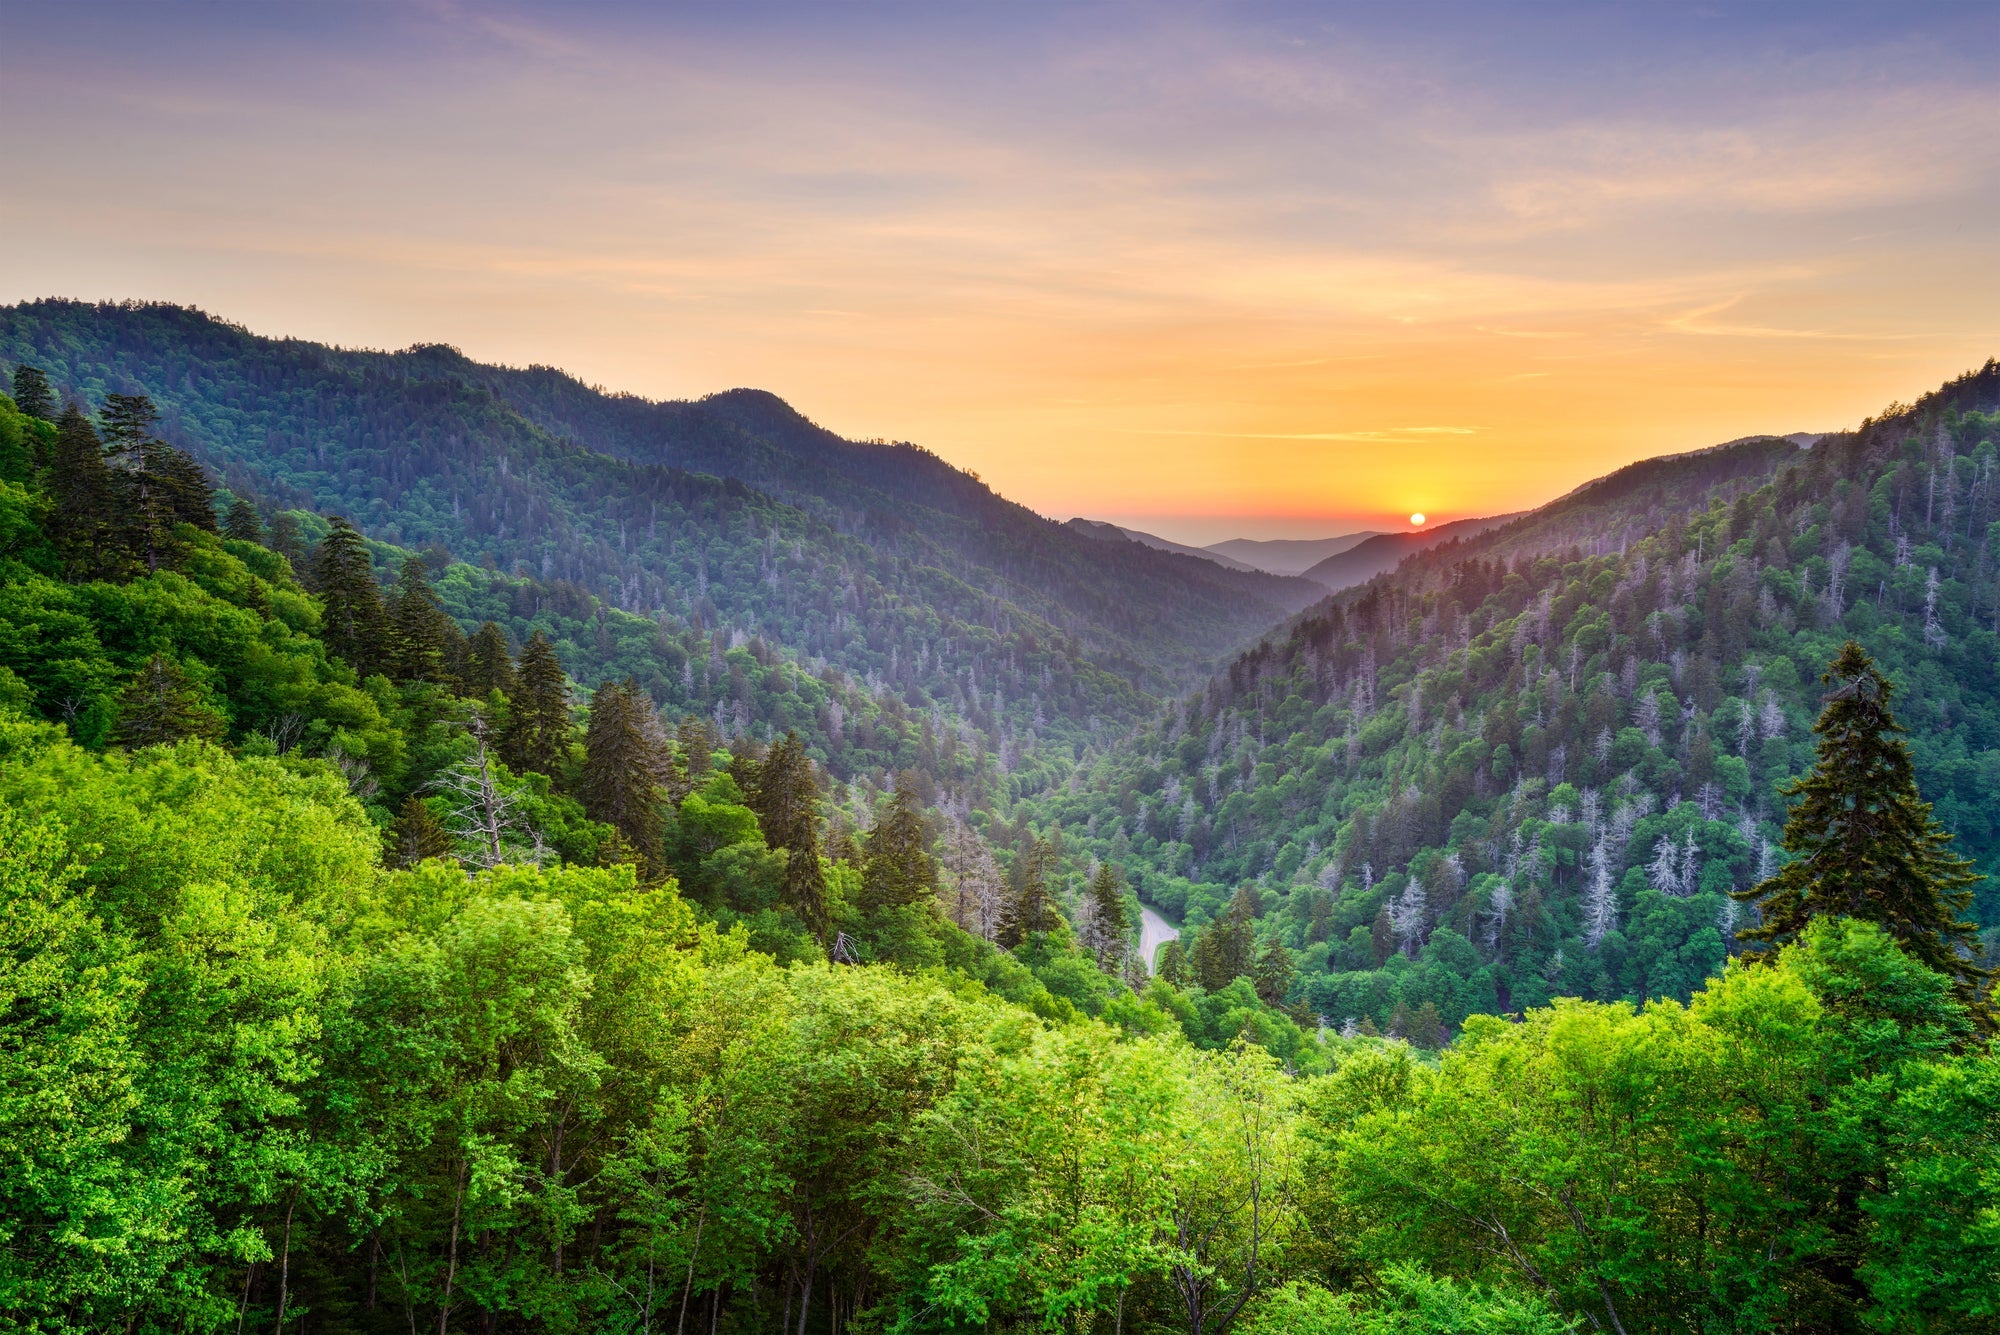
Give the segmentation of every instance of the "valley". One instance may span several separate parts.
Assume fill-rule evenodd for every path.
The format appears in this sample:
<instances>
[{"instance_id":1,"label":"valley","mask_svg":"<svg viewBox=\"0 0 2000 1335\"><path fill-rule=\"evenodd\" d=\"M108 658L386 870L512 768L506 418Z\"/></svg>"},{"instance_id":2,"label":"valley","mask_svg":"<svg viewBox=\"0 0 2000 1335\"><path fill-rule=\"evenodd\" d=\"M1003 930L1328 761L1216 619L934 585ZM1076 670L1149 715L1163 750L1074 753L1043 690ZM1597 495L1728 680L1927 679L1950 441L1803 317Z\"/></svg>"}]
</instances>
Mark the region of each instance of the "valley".
<instances>
[{"instance_id":1,"label":"valley","mask_svg":"<svg viewBox=\"0 0 2000 1335\"><path fill-rule=\"evenodd\" d=\"M845 442L757 390L658 404L429 347L374 354L266 338L184 307L37 302L0 310L13 398L0 405L0 869L17 1017L7 1089L39 1089L31 1184L0 1187L32 1248L0 1269L8 1302L156 1328L313 1319L314 1330L653 1328L702 1302L713 1330L977 1329L1000 1309L1021 1330L1059 1293L1062 1317L1213 1331L1203 1303L1255 1299L1252 1335L1432 1303L1551 1333L1617 1305L1631 1329L1718 1328L1756 1310L1842 1321L1859 1310L1966 1313L1983 1299L1987 1244L1960 1229L1956 1270L1926 1261L1993 1137L1990 980L1973 947L2000 944L2000 365L1985 366L1844 433L1747 439L1628 465L1535 509L1413 531L1196 549L1103 523L1044 520L916 445ZM1793 910L1819 893L1829 786L1865 771L1902 842L1849 889L1856 911ZM1676 1261L1629 1272L1578 1244L1616 1228L1647 1258L1710 1248L1703 1288ZM1670 1138L1635 1148L1572 1113L1598 1101ZM1637 1186L1607 1193L1539 1149L1555 1142ZM1720 1240L1699 1219L1720 1191L1749 1224ZM1496 1259L1484 1219L1501 1217L1526 1250ZM1866 1243L1829 1242L1861 1209Z\"/></svg>"}]
</instances>

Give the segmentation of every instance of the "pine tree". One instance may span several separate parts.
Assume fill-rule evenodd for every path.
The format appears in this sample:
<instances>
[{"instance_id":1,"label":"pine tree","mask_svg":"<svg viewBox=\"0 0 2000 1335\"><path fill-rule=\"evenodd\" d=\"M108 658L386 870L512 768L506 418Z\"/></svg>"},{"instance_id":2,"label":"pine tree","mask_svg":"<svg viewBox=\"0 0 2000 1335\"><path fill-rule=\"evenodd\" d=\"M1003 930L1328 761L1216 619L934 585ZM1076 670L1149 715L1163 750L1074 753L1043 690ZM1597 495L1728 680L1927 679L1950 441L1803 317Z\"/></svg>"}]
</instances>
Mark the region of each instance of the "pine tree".
<instances>
[{"instance_id":1,"label":"pine tree","mask_svg":"<svg viewBox=\"0 0 2000 1335\"><path fill-rule=\"evenodd\" d=\"M1274 938L1265 943L1258 952L1250 975L1258 995L1267 1005L1278 1007L1283 1005L1296 972L1296 965L1289 950Z\"/></svg>"},{"instance_id":2,"label":"pine tree","mask_svg":"<svg viewBox=\"0 0 2000 1335\"><path fill-rule=\"evenodd\" d=\"M413 792L404 802L388 831L386 859L392 867L409 868L431 858L450 858L454 851L454 841L445 826L438 821L421 797Z\"/></svg>"},{"instance_id":3,"label":"pine tree","mask_svg":"<svg viewBox=\"0 0 2000 1335\"><path fill-rule=\"evenodd\" d=\"M665 873L659 791L664 759L649 701L631 681L600 685L593 698L585 738L585 757L577 792L588 816L613 826L632 849L644 873L656 877Z\"/></svg>"},{"instance_id":4,"label":"pine tree","mask_svg":"<svg viewBox=\"0 0 2000 1335\"><path fill-rule=\"evenodd\" d=\"M215 740L222 736L226 726L223 718L205 704L178 664L157 653L150 658L121 693L116 704L117 722L114 737L119 745L132 749L193 739Z\"/></svg>"},{"instance_id":5,"label":"pine tree","mask_svg":"<svg viewBox=\"0 0 2000 1335\"><path fill-rule=\"evenodd\" d=\"M1813 770L1781 791L1794 800L1781 844L1793 858L1768 881L1731 894L1761 907L1763 921L1738 933L1739 939L1753 944L1745 958L1767 959L1820 916L1852 917L1878 923L1913 958L1953 980L1962 999L1978 1005L1993 973L1976 962L1982 951L1974 923L1960 919L1972 900L1972 863L1950 852L1952 837L1931 817L1932 806L1921 799L1907 746L1890 707L1894 688L1858 643L1849 640L1821 679L1831 687L1813 731L1820 736Z\"/></svg>"},{"instance_id":6,"label":"pine tree","mask_svg":"<svg viewBox=\"0 0 2000 1335\"><path fill-rule=\"evenodd\" d=\"M323 606L321 637L330 650L365 676L382 670L385 617L371 556L361 535L343 516L332 516L328 534L314 550L311 585Z\"/></svg>"},{"instance_id":7,"label":"pine tree","mask_svg":"<svg viewBox=\"0 0 2000 1335\"><path fill-rule=\"evenodd\" d=\"M123 543L150 573L177 566L184 554L174 526L185 523L210 532L216 529L210 486L204 472L191 456L158 438L153 430L159 415L148 396L111 394L100 414L100 429L113 471L125 494L120 511Z\"/></svg>"},{"instance_id":8,"label":"pine tree","mask_svg":"<svg viewBox=\"0 0 2000 1335\"><path fill-rule=\"evenodd\" d=\"M1174 987L1185 988L1192 980L1192 972L1187 950L1183 942L1177 937L1163 944L1159 949L1156 969L1158 978Z\"/></svg>"},{"instance_id":9,"label":"pine tree","mask_svg":"<svg viewBox=\"0 0 2000 1335\"><path fill-rule=\"evenodd\" d=\"M250 542L262 546L266 541L265 528L254 505L245 496L233 492L221 533L226 539Z\"/></svg>"},{"instance_id":10,"label":"pine tree","mask_svg":"<svg viewBox=\"0 0 2000 1335\"><path fill-rule=\"evenodd\" d=\"M1011 950L1036 936L1055 930L1062 920L1052 900L1047 878L1056 857L1050 841L1032 838L1028 846L1016 859L1014 893L996 942Z\"/></svg>"},{"instance_id":11,"label":"pine tree","mask_svg":"<svg viewBox=\"0 0 2000 1335\"><path fill-rule=\"evenodd\" d=\"M862 869L861 899L864 910L915 905L935 900L937 869L925 846L922 811L909 787L900 788L867 838Z\"/></svg>"},{"instance_id":12,"label":"pine tree","mask_svg":"<svg viewBox=\"0 0 2000 1335\"><path fill-rule=\"evenodd\" d=\"M815 936L824 942L831 921L819 844L818 788L810 761L796 732L788 732L758 768L756 786L749 796L769 846L789 854L783 888L784 901L795 910ZM683 724L683 737L691 736ZM864 898L867 893L864 871Z\"/></svg>"},{"instance_id":13,"label":"pine tree","mask_svg":"<svg viewBox=\"0 0 2000 1335\"><path fill-rule=\"evenodd\" d=\"M404 560L395 595L387 611L387 656L390 673L397 681L442 683L450 681L449 662L457 630L428 581L424 557L414 554Z\"/></svg>"},{"instance_id":14,"label":"pine tree","mask_svg":"<svg viewBox=\"0 0 2000 1335\"><path fill-rule=\"evenodd\" d=\"M1091 879L1088 891L1092 908L1092 916L1099 940L1098 961L1101 968L1110 967L1125 954L1130 923L1121 880L1115 868L1108 864L1100 864Z\"/></svg>"},{"instance_id":15,"label":"pine tree","mask_svg":"<svg viewBox=\"0 0 2000 1335\"><path fill-rule=\"evenodd\" d=\"M55 397L45 372L40 368L24 364L16 367L11 380L11 395L18 410L27 416L53 421L55 410Z\"/></svg>"},{"instance_id":16,"label":"pine tree","mask_svg":"<svg viewBox=\"0 0 2000 1335\"><path fill-rule=\"evenodd\" d=\"M483 697L495 689L510 696L519 690L519 685L505 632L495 622L487 621L468 639L463 685L468 694Z\"/></svg>"},{"instance_id":17,"label":"pine tree","mask_svg":"<svg viewBox=\"0 0 2000 1335\"><path fill-rule=\"evenodd\" d=\"M509 715L500 750L507 764L516 771L537 771L560 781L563 762L568 753L571 729L571 710L568 680L553 647L545 635L537 629L524 645L518 664L518 690L510 695Z\"/></svg>"},{"instance_id":18,"label":"pine tree","mask_svg":"<svg viewBox=\"0 0 2000 1335\"><path fill-rule=\"evenodd\" d=\"M122 491L108 466L98 433L74 403L67 407L57 425L56 441L49 474L50 512L46 530L64 561L68 577L77 580L115 578L121 573L122 551L117 539Z\"/></svg>"},{"instance_id":19,"label":"pine tree","mask_svg":"<svg viewBox=\"0 0 2000 1335\"><path fill-rule=\"evenodd\" d=\"M290 512L280 510L273 517L269 527L268 549L285 558L296 577L304 574L308 565L308 557L298 523Z\"/></svg>"}]
</instances>

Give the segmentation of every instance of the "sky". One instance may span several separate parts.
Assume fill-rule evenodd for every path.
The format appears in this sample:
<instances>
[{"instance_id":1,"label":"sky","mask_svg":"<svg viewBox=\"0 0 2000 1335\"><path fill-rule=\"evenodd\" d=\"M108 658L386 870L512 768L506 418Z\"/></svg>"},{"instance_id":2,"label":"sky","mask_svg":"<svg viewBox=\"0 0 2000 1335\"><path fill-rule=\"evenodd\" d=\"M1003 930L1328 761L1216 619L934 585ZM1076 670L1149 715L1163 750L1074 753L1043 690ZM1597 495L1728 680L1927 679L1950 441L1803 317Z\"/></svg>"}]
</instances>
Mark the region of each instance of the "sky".
<instances>
[{"instance_id":1,"label":"sky","mask_svg":"<svg viewBox=\"0 0 2000 1335\"><path fill-rule=\"evenodd\" d=\"M0 206L0 302L54 296L183 301L263 332L373 348L446 341L481 360L559 365L589 382L664 399L761 386L845 436L917 441L1046 515L1107 518L1185 541L1308 536L1525 509L1634 459L1752 435L1845 427L2000 353L2000 4L995 4L98 4L12 6L0 63L10 185Z\"/></svg>"}]
</instances>

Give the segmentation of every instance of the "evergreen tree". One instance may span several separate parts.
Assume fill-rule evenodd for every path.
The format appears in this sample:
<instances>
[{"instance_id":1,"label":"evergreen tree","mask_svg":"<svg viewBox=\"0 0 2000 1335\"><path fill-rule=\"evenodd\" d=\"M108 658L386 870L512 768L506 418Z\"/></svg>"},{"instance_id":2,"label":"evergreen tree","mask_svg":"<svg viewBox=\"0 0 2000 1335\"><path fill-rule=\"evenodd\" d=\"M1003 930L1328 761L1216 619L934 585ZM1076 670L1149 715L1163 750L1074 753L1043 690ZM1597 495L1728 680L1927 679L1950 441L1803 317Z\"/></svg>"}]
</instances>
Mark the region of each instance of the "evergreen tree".
<instances>
[{"instance_id":1,"label":"evergreen tree","mask_svg":"<svg viewBox=\"0 0 2000 1335\"><path fill-rule=\"evenodd\" d=\"M120 573L123 552L118 542L122 491L108 466L99 436L89 420L73 402L58 421L54 454L49 473L50 512L47 527L50 538L64 560L68 577L77 580L112 578Z\"/></svg>"},{"instance_id":2,"label":"evergreen tree","mask_svg":"<svg viewBox=\"0 0 2000 1335\"><path fill-rule=\"evenodd\" d=\"M482 697L495 689L511 696L519 687L506 633L494 622L486 621L469 638L462 684L469 694Z\"/></svg>"},{"instance_id":3,"label":"evergreen tree","mask_svg":"<svg viewBox=\"0 0 2000 1335\"><path fill-rule=\"evenodd\" d=\"M296 576L304 575L308 565L308 557L298 523L290 512L280 510L273 516L269 528L268 549L285 558Z\"/></svg>"},{"instance_id":4,"label":"evergreen tree","mask_svg":"<svg viewBox=\"0 0 2000 1335\"><path fill-rule=\"evenodd\" d=\"M1130 924L1122 883L1115 868L1107 863L1099 865L1090 882L1089 891L1093 919L1099 941L1097 954L1100 967L1108 967L1125 953Z\"/></svg>"},{"instance_id":5,"label":"evergreen tree","mask_svg":"<svg viewBox=\"0 0 2000 1335\"><path fill-rule=\"evenodd\" d=\"M241 494L233 492L221 534L228 539L255 543L261 546L266 542L265 528L253 504Z\"/></svg>"},{"instance_id":6,"label":"evergreen tree","mask_svg":"<svg viewBox=\"0 0 2000 1335\"><path fill-rule=\"evenodd\" d=\"M1791 860L1768 881L1731 894L1761 907L1762 921L1737 933L1752 944L1745 957L1768 960L1818 916L1849 917L1878 923L1912 958L1953 979L1963 1000L1977 1004L1993 973L1976 962L1982 951L1974 923L1960 919L1972 900L1972 864L1950 852L1952 837L1933 818L1917 787L1908 749L1890 706L1894 687L1857 642L1849 640L1821 679L1831 688L1814 729L1819 738L1813 770L1781 791L1794 800L1782 840Z\"/></svg>"},{"instance_id":7,"label":"evergreen tree","mask_svg":"<svg viewBox=\"0 0 2000 1335\"><path fill-rule=\"evenodd\" d=\"M343 516L332 516L328 534L314 549L311 588L319 595L323 608L321 636L331 651L366 676L382 670L385 615L371 557L363 538Z\"/></svg>"},{"instance_id":8,"label":"evergreen tree","mask_svg":"<svg viewBox=\"0 0 2000 1335\"><path fill-rule=\"evenodd\" d=\"M937 880L936 867L926 848L922 811L911 788L900 787L868 836L862 866L862 907L867 910L917 905L935 900Z\"/></svg>"},{"instance_id":9,"label":"evergreen tree","mask_svg":"<svg viewBox=\"0 0 2000 1335\"><path fill-rule=\"evenodd\" d=\"M1257 900L1255 889L1247 884L1237 890L1224 916L1203 931L1190 952L1198 979L1207 991L1220 990L1237 977L1252 975L1255 970L1257 945L1255 923Z\"/></svg>"},{"instance_id":10,"label":"evergreen tree","mask_svg":"<svg viewBox=\"0 0 2000 1335\"><path fill-rule=\"evenodd\" d=\"M1274 937L1265 943L1257 953L1251 972L1253 983L1259 997L1268 1005L1275 1007L1283 1006L1296 972L1296 966L1289 951Z\"/></svg>"},{"instance_id":11,"label":"evergreen tree","mask_svg":"<svg viewBox=\"0 0 2000 1335\"><path fill-rule=\"evenodd\" d=\"M123 543L148 571L176 567L183 553L174 526L184 523L212 532L216 530L211 493L205 473L192 457L157 437L153 430L159 415L148 396L111 394L100 414L100 430L115 476L125 492L120 510Z\"/></svg>"},{"instance_id":12,"label":"evergreen tree","mask_svg":"<svg viewBox=\"0 0 2000 1335\"><path fill-rule=\"evenodd\" d=\"M1061 921L1048 885L1048 877L1055 860L1054 848L1048 840L1034 838L1016 860L1014 894L996 941L1005 948L1014 948L1035 936L1055 930Z\"/></svg>"},{"instance_id":13,"label":"evergreen tree","mask_svg":"<svg viewBox=\"0 0 2000 1335\"><path fill-rule=\"evenodd\" d=\"M1185 944L1177 937L1167 941L1159 948L1156 969L1156 977L1178 988L1185 988L1194 981L1191 965Z\"/></svg>"},{"instance_id":14,"label":"evergreen tree","mask_svg":"<svg viewBox=\"0 0 2000 1335\"><path fill-rule=\"evenodd\" d=\"M449 661L459 633L428 581L424 557L414 554L404 560L395 595L387 613L387 656L392 675L397 681L442 683L450 681Z\"/></svg>"},{"instance_id":15,"label":"evergreen tree","mask_svg":"<svg viewBox=\"0 0 2000 1335\"><path fill-rule=\"evenodd\" d=\"M530 636L519 658L517 691L510 695L510 710L501 745L502 757L514 771L536 771L560 780L563 760L567 756L571 731L571 712L568 680L552 645L539 629Z\"/></svg>"},{"instance_id":16,"label":"evergreen tree","mask_svg":"<svg viewBox=\"0 0 2000 1335\"><path fill-rule=\"evenodd\" d=\"M635 854L642 869L653 877L664 873L660 803L660 786L664 758L650 704L633 681L600 685L593 698L585 738L585 757L577 792L588 816L613 826Z\"/></svg>"},{"instance_id":17,"label":"evergreen tree","mask_svg":"<svg viewBox=\"0 0 2000 1335\"><path fill-rule=\"evenodd\" d=\"M831 923L825 876L820 857L817 783L801 740L793 730L774 747L758 769L756 788L748 795L769 846L789 853L783 888L784 901L795 910L816 938L824 942ZM683 737L691 735L683 724Z\"/></svg>"},{"instance_id":18,"label":"evergreen tree","mask_svg":"<svg viewBox=\"0 0 2000 1335\"><path fill-rule=\"evenodd\" d=\"M386 859L391 866L402 868L412 867L428 859L452 857L455 845L450 833L419 795L413 793L406 798L388 831Z\"/></svg>"},{"instance_id":19,"label":"evergreen tree","mask_svg":"<svg viewBox=\"0 0 2000 1335\"><path fill-rule=\"evenodd\" d=\"M25 415L45 420L53 420L55 411L55 397L45 372L41 368L23 364L14 369L11 382L11 395L17 408Z\"/></svg>"},{"instance_id":20,"label":"evergreen tree","mask_svg":"<svg viewBox=\"0 0 2000 1335\"><path fill-rule=\"evenodd\" d=\"M116 704L117 723L114 736L118 744L131 749L192 739L216 740L224 734L226 721L204 702L177 663L157 653L150 658L121 693Z\"/></svg>"}]
</instances>

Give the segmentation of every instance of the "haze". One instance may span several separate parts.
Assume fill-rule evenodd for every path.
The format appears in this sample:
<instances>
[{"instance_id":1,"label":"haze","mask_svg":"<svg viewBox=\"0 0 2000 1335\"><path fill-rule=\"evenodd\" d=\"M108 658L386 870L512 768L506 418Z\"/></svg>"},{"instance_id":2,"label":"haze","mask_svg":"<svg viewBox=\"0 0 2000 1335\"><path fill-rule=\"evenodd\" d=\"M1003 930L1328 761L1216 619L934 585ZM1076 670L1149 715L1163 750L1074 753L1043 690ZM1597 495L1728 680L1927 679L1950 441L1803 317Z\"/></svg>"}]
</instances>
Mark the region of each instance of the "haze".
<instances>
[{"instance_id":1,"label":"haze","mask_svg":"<svg viewBox=\"0 0 2000 1335\"><path fill-rule=\"evenodd\" d=\"M1107 518L1187 541L1306 535L1524 509L1632 459L1749 434L1839 428L1986 359L2000 308L1999 10L1990 5L1304 6L516 6L434 3L372 6L17 6L0 57L10 150L0 297L152 298L193 303L261 331L378 348L446 340L483 360L556 363L592 382L662 398L759 385L845 435L917 440L1043 513Z\"/></svg>"}]
</instances>

